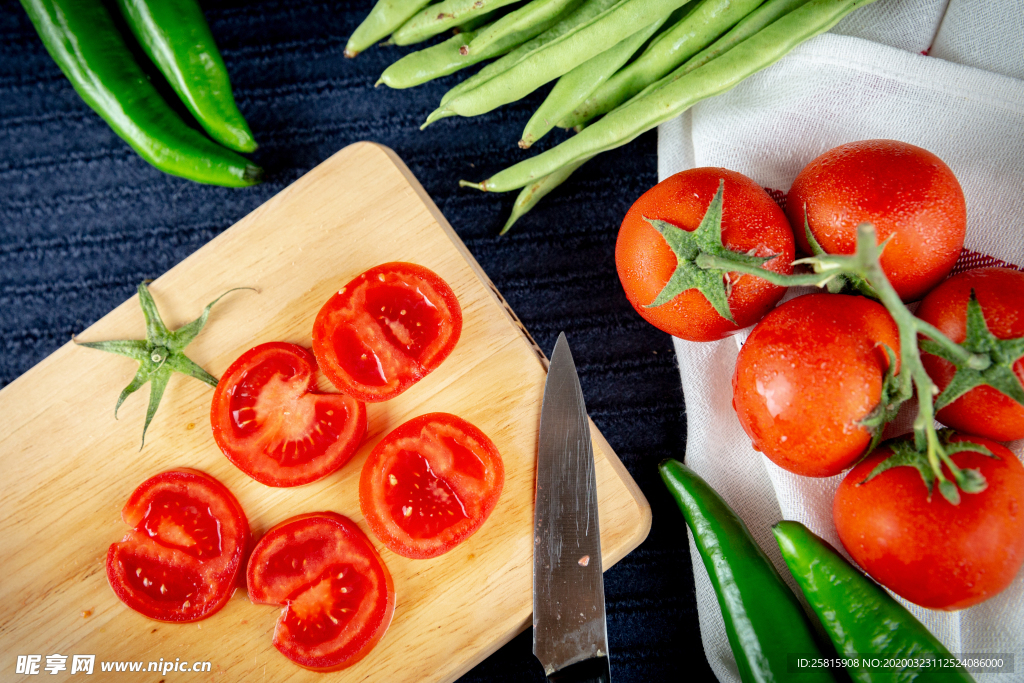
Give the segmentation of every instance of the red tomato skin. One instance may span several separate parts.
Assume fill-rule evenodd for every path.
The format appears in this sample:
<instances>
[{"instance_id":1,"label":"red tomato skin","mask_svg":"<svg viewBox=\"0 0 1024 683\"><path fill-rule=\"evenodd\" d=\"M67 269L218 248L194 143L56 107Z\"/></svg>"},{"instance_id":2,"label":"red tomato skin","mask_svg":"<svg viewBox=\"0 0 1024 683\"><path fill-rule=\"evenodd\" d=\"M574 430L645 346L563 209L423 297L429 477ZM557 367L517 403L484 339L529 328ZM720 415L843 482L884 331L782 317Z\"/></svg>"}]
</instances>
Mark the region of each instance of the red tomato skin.
<instances>
[{"instance_id":1,"label":"red tomato skin","mask_svg":"<svg viewBox=\"0 0 1024 683\"><path fill-rule=\"evenodd\" d=\"M316 360L310 351L298 345L282 342L268 342L254 347L243 354L228 368L216 387L211 407L211 424L215 441L229 461L256 481L271 487L293 487L319 480L336 471L351 459L365 436L367 420L365 404L345 394L322 394L314 391L316 379ZM251 401L254 389L257 393L254 407L244 406L252 413L243 413L255 427L241 427L236 418L241 400ZM274 439L281 431L287 432L293 439Z\"/></svg>"},{"instance_id":2,"label":"red tomato skin","mask_svg":"<svg viewBox=\"0 0 1024 683\"><path fill-rule=\"evenodd\" d=\"M485 522L497 504L504 482L504 467L498 449L481 430L459 417L445 413L432 413L415 417L396 428L381 440L364 463L359 488L360 507L368 525L376 537L394 553L413 559L428 559L444 554L476 532ZM422 454L437 450L432 445L453 437L459 445L470 450L483 466L477 477L457 465L451 450L447 450L449 462L430 460L431 469L443 483L445 490L460 486L455 495L467 517L441 530L436 538L416 538L390 510L386 491L404 481L391 480L390 476L402 466L401 458L408 453ZM411 504L409 516L414 514Z\"/></svg>"},{"instance_id":3,"label":"red tomato skin","mask_svg":"<svg viewBox=\"0 0 1024 683\"><path fill-rule=\"evenodd\" d=\"M974 289L990 332L1000 339L1024 337L1024 273L1008 268L981 268L958 274L948 279L927 295L919 306L916 315L936 327L954 342L961 343L966 339L966 310L971 290ZM982 385L968 392L938 412L937 420L957 430L1001 441L1024 439L1024 406L992 387ZM955 373L955 366L942 358L924 353L921 362L940 391L948 385ZM1018 380L1024 383L1024 357L1014 363L1013 369Z\"/></svg>"},{"instance_id":4,"label":"red tomato skin","mask_svg":"<svg viewBox=\"0 0 1024 683\"><path fill-rule=\"evenodd\" d=\"M188 623L205 619L220 610L232 596L237 586L251 541L249 525L243 510L231 492L212 476L191 468L180 468L155 475L136 488L122 510L122 521L134 528L120 541L109 546L105 566L109 585L123 603L140 614L154 620L175 623ZM205 561L205 569L198 560L190 560L185 553L164 548L146 551L146 544L158 545L145 530L140 532L137 527L145 523L155 497L163 493L191 493L223 515L216 518L222 553ZM190 605L173 609L161 606L131 586L132 567L125 566L141 555L156 565L164 567L171 574L193 575L205 570L214 584L206 584ZM169 555L174 561L170 563L158 562Z\"/></svg>"},{"instance_id":5,"label":"red tomato skin","mask_svg":"<svg viewBox=\"0 0 1024 683\"><path fill-rule=\"evenodd\" d=\"M278 523L261 538L250 557L246 572L250 600L255 604L265 604L290 607L295 593L282 593L280 588L268 584L267 555L301 534L307 538L339 536L357 553L364 556L381 589L381 594L374 600L364 628L336 651L323 654L313 654L292 640L284 623L289 611L284 611L275 628L273 644L283 655L303 668L321 672L334 671L350 667L365 657L376 645L390 626L396 605L396 596L393 579L382 559L367 537L352 520L332 511L299 514Z\"/></svg>"},{"instance_id":6,"label":"red tomato skin","mask_svg":"<svg viewBox=\"0 0 1024 683\"><path fill-rule=\"evenodd\" d=\"M857 424L877 406L888 361L881 343L890 346L898 360L900 349L897 325L882 305L861 296L814 293L792 299L772 311L755 327L739 353L733 378L733 407L745 432L752 440L752 446L785 470L805 476L824 477L838 474L861 456L871 440L870 432Z\"/></svg>"},{"instance_id":7,"label":"red tomato skin","mask_svg":"<svg viewBox=\"0 0 1024 683\"><path fill-rule=\"evenodd\" d=\"M854 254L857 225L867 221L875 226L879 243L893 235L880 258L883 271L904 302L918 300L945 278L954 266L963 246L966 227L966 205L962 189L949 167L933 153L916 146L893 140L866 140L845 144L828 151L813 160L798 174L787 196L786 210L800 249L806 253L811 252L804 231L804 205L812 234L826 252L836 254Z\"/></svg>"},{"instance_id":8,"label":"red tomato skin","mask_svg":"<svg viewBox=\"0 0 1024 683\"><path fill-rule=\"evenodd\" d=\"M453 290L439 275L420 265L401 262L380 264L359 275L334 294L323 306L316 317L313 330L313 349L321 369L338 390L366 403L386 401L398 396L435 369L451 354L461 334L463 318L461 308ZM375 288L388 289L404 288L429 301L437 317L425 322L436 329L436 336L425 340L422 348L402 350L393 331L402 321L388 318L383 324L377 310L367 311L366 303ZM372 383L364 377L356 377L357 371L369 376L379 374L382 381ZM362 350L362 360L353 357L354 349ZM411 328L398 328L405 337ZM371 364L367 359L368 354L374 356Z\"/></svg>"},{"instance_id":9,"label":"red tomato skin","mask_svg":"<svg viewBox=\"0 0 1024 683\"><path fill-rule=\"evenodd\" d=\"M836 491L832 514L842 544L861 568L890 590L916 604L932 609L957 610L975 605L999 593L1011 583L1024 562L1024 468L1012 452L997 442L967 435L954 437L985 445L999 460L974 452L957 452L951 457L958 467L979 469L988 482L987 489L978 494L961 493L961 502L954 507L936 489L929 502L927 489L918 471L911 467L894 467L865 483L860 483L891 452L883 445L849 472Z\"/></svg>"},{"instance_id":10,"label":"red tomato skin","mask_svg":"<svg viewBox=\"0 0 1024 683\"><path fill-rule=\"evenodd\" d=\"M779 273L791 274L794 255L793 235L785 215L773 199L751 179L739 173L721 168L697 168L675 174L644 193L627 212L617 237L615 255L617 271L628 300L642 317L656 327L674 336L691 341L711 341L720 339L756 322L782 298L786 289L745 274L734 281L728 300L735 324L720 316L698 289L687 290L662 306L647 308L669 280L677 265L677 259L663 237L643 219L662 220L688 231L696 231L718 188L720 180L724 180L722 228L723 243L729 250L764 256L778 254L777 258L767 262L764 267Z\"/></svg>"}]
</instances>

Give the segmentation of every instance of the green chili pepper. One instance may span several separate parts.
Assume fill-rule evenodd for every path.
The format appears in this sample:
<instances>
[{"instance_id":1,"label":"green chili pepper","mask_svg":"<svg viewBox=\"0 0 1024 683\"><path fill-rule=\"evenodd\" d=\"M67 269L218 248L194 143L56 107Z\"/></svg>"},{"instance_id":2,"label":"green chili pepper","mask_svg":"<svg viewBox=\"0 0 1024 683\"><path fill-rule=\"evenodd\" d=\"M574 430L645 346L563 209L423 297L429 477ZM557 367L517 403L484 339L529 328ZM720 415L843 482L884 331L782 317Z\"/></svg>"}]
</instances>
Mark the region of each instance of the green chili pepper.
<instances>
[{"instance_id":1,"label":"green chili pepper","mask_svg":"<svg viewBox=\"0 0 1024 683\"><path fill-rule=\"evenodd\" d=\"M787 663L790 655L806 656L810 658L824 657L813 635L812 625L796 597L750 534L745 524L707 483L682 463L669 459L659 465L660 474L684 516L714 587L722 612L729 642L736 660L741 680L745 683L776 681L836 681L828 669L808 669L793 673Z\"/></svg>"},{"instance_id":2,"label":"green chili pepper","mask_svg":"<svg viewBox=\"0 0 1024 683\"><path fill-rule=\"evenodd\" d=\"M134 59L107 11L99 0L21 0L48 51L82 98L127 142L148 162L163 171L199 182L228 186L246 186L258 183L263 171L242 157L218 145L187 125L161 97Z\"/></svg>"},{"instance_id":3,"label":"green chili pepper","mask_svg":"<svg viewBox=\"0 0 1024 683\"><path fill-rule=\"evenodd\" d=\"M881 655L902 662L931 659L952 661L950 653L917 619L882 588L850 564L830 545L797 522L784 521L774 525L773 530L784 559L813 610L819 617L840 656L850 661L862 661L864 657ZM928 666L899 668L848 665L847 669L855 681L862 683L913 681L917 683L973 683L974 679L962 668L944 668Z\"/></svg>"},{"instance_id":4,"label":"green chili pepper","mask_svg":"<svg viewBox=\"0 0 1024 683\"><path fill-rule=\"evenodd\" d=\"M226 69L204 16L196 0L118 0L121 11L139 42L196 119L214 140L235 151L252 153L257 147L248 125L237 108Z\"/></svg>"}]
</instances>

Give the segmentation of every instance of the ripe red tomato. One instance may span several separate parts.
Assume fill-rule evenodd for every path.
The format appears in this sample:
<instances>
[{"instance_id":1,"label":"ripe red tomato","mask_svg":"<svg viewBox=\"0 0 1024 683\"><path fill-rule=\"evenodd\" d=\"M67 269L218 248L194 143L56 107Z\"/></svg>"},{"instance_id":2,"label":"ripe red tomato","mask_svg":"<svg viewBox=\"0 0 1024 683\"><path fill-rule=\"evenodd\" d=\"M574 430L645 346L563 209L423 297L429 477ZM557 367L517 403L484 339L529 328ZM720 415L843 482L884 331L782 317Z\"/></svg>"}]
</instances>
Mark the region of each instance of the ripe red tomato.
<instances>
[{"instance_id":1,"label":"ripe red tomato","mask_svg":"<svg viewBox=\"0 0 1024 683\"><path fill-rule=\"evenodd\" d=\"M268 486L287 487L305 484L322 478L335 471L348 461L356 451L366 431L366 412L364 403L344 394L322 394L313 392L316 366L314 357L306 348L289 343L272 342L259 345L244 353L229 367L216 388L211 408L211 421L215 440L228 459L253 479Z\"/></svg>"},{"instance_id":2,"label":"ripe red tomato","mask_svg":"<svg viewBox=\"0 0 1024 683\"><path fill-rule=\"evenodd\" d=\"M879 242L892 236L881 256L882 269L903 301L916 301L940 282L952 269L963 247L966 225L966 205L961 187L950 169L934 154L916 146L893 140L867 140L841 145L814 159L798 174L787 196L787 212L798 244L804 252L811 253L804 231L804 206L812 234L826 253L851 254L855 251L857 225L866 222L873 223Z\"/></svg>"},{"instance_id":3,"label":"ripe red tomato","mask_svg":"<svg viewBox=\"0 0 1024 683\"><path fill-rule=\"evenodd\" d=\"M1006 268L984 268L964 272L948 279L927 295L917 310L917 316L935 326L954 342L963 343L966 337L966 310L971 290L974 290L989 330L996 337L1002 339L1024 337L1024 273ZM938 412L937 420L956 429L1001 441L1024 439L1024 407L1005 394L989 386L982 385L968 392ZM953 364L937 356L922 354L922 364L941 391L949 384L956 370ZM1024 356L1013 363L1013 373L1019 382L1024 383Z\"/></svg>"},{"instance_id":4,"label":"ripe red tomato","mask_svg":"<svg viewBox=\"0 0 1024 683\"><path fill-rule=\"evenodd\" d=\"M504 469L500 454L492 441L475 426L456 416L443 413L432 413L413 418L390 432L374 449L365 462L361 475L359 493L361 510L371 530L384 545L397 554L414 559L432 558L445 553L474 533L485 521L496 505L504 483Z\"/></svg>"},{"instance_id":5,"label":"ripe red tomato","mask_svg":"<svg viewBox=\"0 0 1024 683\"><path fill-rule=\"evenodd\" d=\"M190 622L204 619L219 610L233 594L250 537L248 521L236 498L214 477L192 469L179 469L163 472L145 481L133 492L122 511L122 520L132 528L120 542L112 544L107 552L106 569L108 580L117 597L130 608L151 619L170 622Z\"/></svg>"},{"instance_id":6,"label":"ripe red tomato","mask_svg":"<svg viewBox=\"0 0 1024 683\"><path fill-rule=\"evenodd\" d=\"M366 402L381 402L399 395L442 363L452 351L460 336L462 327L462 312L454 293L445 281L427 268L409 263L385 263L363 273L343 287L324 304L317 316L313 330L313 349L322 370L340 391Z\"/></svg>"},{"instance_id":7,"label":"ripe red tomato","mask_svg":"<svg viewBox=\"0 0 1024 683\"><path fill-rule=\"evenodd\" d=\"M256 545L247 567L247 581L251 602L284 606L273 636L273 644L285 657L307 669L329 671L348 667L362 659L381 639L391 622L396 600L392 577L370 541L354 522L334 512L319 512L295 516L273 527Z\"/></svg>"},{"instance_id":8,"label":"ripe red tomato","mask_svg":"<svg viewBox=\"0 0 1024 683\"><path fill-rule=\"evenodd\" d=\"M847 475L839 487L834 498L833 517L842 544L857 563L880 583L913 603L933 609L957 610L985 601L1009 585L1024 562L1024 468L1012 452L996 442L972 436L953 437L985 445L998 459L965 450L950 456L959 468L978 469L987 481L987 489L977 494L962 493L959 505L951 505L937 490L930 496L920 473L913 467L901 466L890 468L869 481L863 480L891 451L881 446Z\"/></svg>"},{"instance_id":9,"label":"ripe red tomato","mask_svg":"<svg viewBox=\"0 0 1024 683\"><path fill-rule=\"evenodd\" d=\"M859 424L879 403L888 359L881 344L889 345L898 360L900 349L897 326L883 306L864 297L821 293L814 293L791 299L768 314L753 330L738 355L733 381L733 406L754 447L784 469L800 475L822 477L836 475L855 461L870 444L871 433Z\"/></svg>"},{"instance_id":10,"label":"ripe red tomato","mask_svg":"<svg viewBox=\"0 0 1024 683\"><path fill-rule=\"evenodd\" d=\"M615 256L617 271L628 300L643 318L658 328L676 337L693 341L713 341L755 323L781 299L786 289L752 276L729 274L727 278L728 302L735 324L718 314L701 291L688 289L662 305L650 307L677 269L678 260L665 238L644 219L665 221L690 232L697 230L723 179L722 242L728 250L761 256L779 255L764 266L778 273L791 274L794 254L793 235L784 213L762 188L742 174L722 168L697 168L673 175L644 193L627 212L617 237Z\"/></svg>"}]
</instances>

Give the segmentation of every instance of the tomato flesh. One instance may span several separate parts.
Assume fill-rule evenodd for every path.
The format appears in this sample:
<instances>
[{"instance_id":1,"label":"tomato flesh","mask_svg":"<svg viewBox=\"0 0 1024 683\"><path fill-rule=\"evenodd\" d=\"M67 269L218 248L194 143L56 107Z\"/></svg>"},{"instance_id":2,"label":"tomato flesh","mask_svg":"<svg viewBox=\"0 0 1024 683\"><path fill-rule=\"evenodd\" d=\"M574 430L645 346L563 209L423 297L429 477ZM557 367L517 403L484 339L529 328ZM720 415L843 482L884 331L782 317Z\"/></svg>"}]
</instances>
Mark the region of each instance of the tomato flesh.
<instances>
[{"instance_id":1,"label":"tomato flesh","mask_svg":"<svg viewBox=\"0 0 1024 683\"><path fill-rule=\"evenodd\" d=\"M438 309L424 293L418 288L413 289L406 286L382 286L369 289L366 294L366 308L389 343L402 349L407 356L420 362L429 346L441 333L442 322Z\"/></svg>"},{"instance_id":2,"label":"tomato flesh","mask_svg":"<svg viewBox=\"0 0 1024 683\"><path fill-rule=\"evenodd\" d=\"M165 472L150 478L136 489L122 511L123 520L133 527L122 541L111 545L107 555L106 569L109 582L115 593L126 605L147 617L163 621L186 622L202 619L218 611L234 592L249 538L248 522L235 497L214 478L194 470L183 469Z\"/></svg>"},{"instance_id":3,"label":"tomato flesh","mask_svg":"<svg viewBox=\"0 0 1024 683\"><path fill-rule=\"evenodd\" d=\"M733 380L733 405L743 429L752 441L752 446L785 470L798 474L821 477L836 475L851 464L866 450L872 435L859 423L878 405L888 359L881 345L888 345L898 359L900 350L898 329L882 305L863 297L817 293L794 298L769 313L753 330L738 355Z\"/></svg>"},{"instance_id":4,"label":"tomato flesh","mask_svg":"<svg viewBox=\"0 0 1024 683\"><path fill-rule=\"evenodd\" d=\"M503 464L499 453L491 440L473 425L453 415L436 413L417 417L401 425L386 436L375 448L364 464L360 480L360 507L372 531L391 550L406 557L419 559L435 557L448 551L474 533L486 520L497 503L504 481Z\"/></svg>"},{"instance_id":5,"label":"tomato flesh","mask_svg":"<svg viewBox=\"0 0 1024 683\"><path fill-rule=\"evenodd\" d=\"M833 503L833 517L840 541L856 562L880 583L911 602L932 609L957 610L982 602L1008 587L1024 563L1024 467L1010 450L993 441L972 436L954 437L986 446L997 458L967 451L954 453L951 457L959 468L977 469L986 478L987 488L979 493L961 493L960 503L954 506L936 491L930 495L918 470L907 466L892 467L867 482L866 477L891 451L883 445L850 471L838 488Z\"/></svg>"},{"instance_id":6,"label":"tomato flesh","mask_svg":"<svg viewBox=\"0 0 1024 683\"><path fill-rule=\"evenodd\" d=\"M962 343L966 337L966 310L971 291L975 292L989 331L1000 340L1024 337L1024 272L1005 268L981 268L956 275L945 281L925 297L915 315L935 326L955 343ZM1000 441L1010 441L1024 438L1024 406L998 390L981 384L937 412L937 419L944 424L959 430ZM922 364L940 391L946 388L955 374L955 366L942 358L922 353ZM1024 384L1024 356L1013 363L1013 371L1018 381Z\"/></svg>"},{"instance_id":7,"label":"tomato flesh","mask_svg":"<svg viewBox=\"0 0 1024 683\"><path fill-rule=\"evenodd\" d=\"M211 409L211 421L215 439L228 459L253 479L269 486L281 487L296 486L320 479L337 470L353 456L365 433L366 423L365 405L344 394L322 394L311 391L315 380L315 360L308 350L293 344L272 341L250 349L232 364L218 385Z\"/></svg>"},{"instance_id":8,"label":"tomato flesh","mask_svg":"<svg viewBox=\"0 0 1024 683\"><path fill-rule=\"evenodd\" d=\"M469 518L464 505L451 485L432 470L429 462L422 454L402 449L388 473L389 486L386 490L385 500L392 518L411 538L418 540L433 538L450 527Z\"/></svg>"},{"instance_id":9,"label":"tomato flesh","mask_svg":"<svg viewBox=\"0 0 1024 683\"><path fill-rule=\"evenodd\" d=\"M153 497L140 526L156 542L166 547L177 549L196 558L211 557L221 554L222 540L218 521L208 505L176 491L163 490Z\"/></svg>"},{"instance_id":10,"label":"tomato flesh","mask_svg":"<svg viewBox=\"0 0 1024 683\"><path fill-rule=\"evenodd\" d=\"M335 670L354 665L371 650L387 630L394 612L395 596L393 581L385 565L367 538L351 520L331 511L298 516L277 525L264 536L253 551L247 570L250 599L255 603L285 606L274 634L273 644L283 655L303 667L316 670Z\"/></svg>"},{"instance_id":11,"label":"tomato flesh","mask_svg":"<svg viewBox=\"0 0 1024 683\"><path fill-rule=\"evenodd\" d=\"M339 390L362 401L379 402L399 395L434 369L451 353L461 333L462 312L454 293L445 281L431 271L419 265L407 263L386 263L366 271L350 282L324 304L317 316L313 331L313 349L322 370Z\"/></svg>"},{"instance_id":12,"label":"tomato flesh","mask_svg":"<svg viewBox=\"0 0 1024 683\"><path fill-rule=\"evenodd\" d=\"M183 606L187 609L186 605L192 597L200 594L202 590L202 579L196 572L178 567L172 567L155 560L126 553L121 556L121 560L128 569L126 577L130 585L137 593L145 595L148 599L169 609L173 609L177 606Z\"/></svg>"}]
</instances>

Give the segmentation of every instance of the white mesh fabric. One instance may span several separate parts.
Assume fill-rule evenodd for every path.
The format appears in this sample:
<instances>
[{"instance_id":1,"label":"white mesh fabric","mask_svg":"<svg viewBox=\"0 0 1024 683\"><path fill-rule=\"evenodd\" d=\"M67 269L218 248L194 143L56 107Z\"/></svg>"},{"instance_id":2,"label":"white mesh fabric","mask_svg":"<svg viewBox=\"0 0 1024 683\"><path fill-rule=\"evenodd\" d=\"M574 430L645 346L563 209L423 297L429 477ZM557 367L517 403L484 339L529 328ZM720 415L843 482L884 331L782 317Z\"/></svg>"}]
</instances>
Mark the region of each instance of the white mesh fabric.
<instances>
[{"instance_id":1,"label":"white mesh fabric","mask_svg":"<svg viewBox=\"0 0 1024 683\"><path fill-rule=\"evenodd\" d=\"M967 249L957 269L1000 261L1024 267L1024 81L1003 74L1024 75L1024 0L997 2L926 0L880 0L845 19L834 30L799 47L780 62L751 77L731 91L699 105L659 129L659 178L697 166L720 166L744 173L766 188L786 191L801 168L822 152L848 141L876 138L900 139L933 151L949 165L963 185L968 207ZM831 517L831 499L841 478L811 479L786 473L752 449L731 406L731 381L736 355L747 331L720 342L703 344L674 340L686 402L688 427L686 462L719 491L747 523L757 541L787 577L769 526L782 518L798 520L840 548ZM983 604L955 613L932 611L904 603L954 653L1015 653L1017 673L983 677L993 681L1021 680L1024 663L1024 571L1006 591ZM710 665L722 683L739 682L713 588L690 538L703 643ZM912 412L906 408L889 433L908 431ZM1024 442L1009 444L1021 458ZM932 45L931 56L919 54Z\"/></svg>"}]
</instances>

